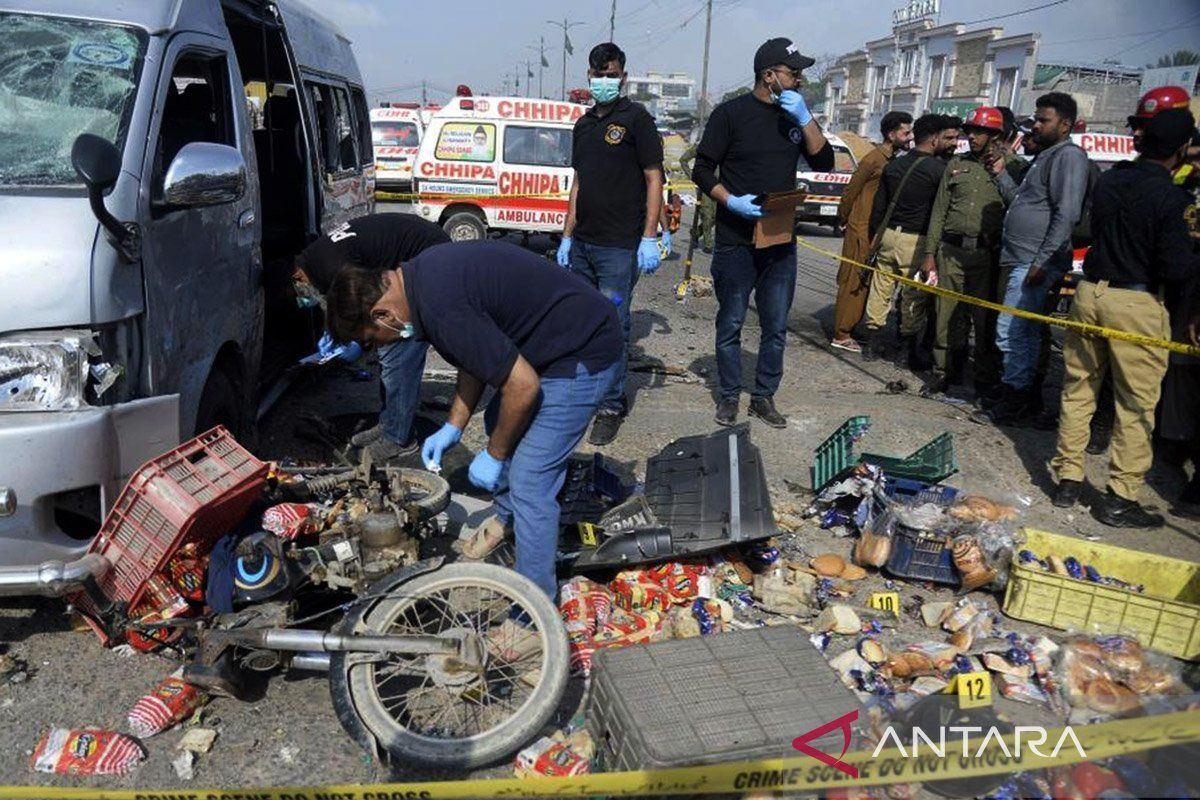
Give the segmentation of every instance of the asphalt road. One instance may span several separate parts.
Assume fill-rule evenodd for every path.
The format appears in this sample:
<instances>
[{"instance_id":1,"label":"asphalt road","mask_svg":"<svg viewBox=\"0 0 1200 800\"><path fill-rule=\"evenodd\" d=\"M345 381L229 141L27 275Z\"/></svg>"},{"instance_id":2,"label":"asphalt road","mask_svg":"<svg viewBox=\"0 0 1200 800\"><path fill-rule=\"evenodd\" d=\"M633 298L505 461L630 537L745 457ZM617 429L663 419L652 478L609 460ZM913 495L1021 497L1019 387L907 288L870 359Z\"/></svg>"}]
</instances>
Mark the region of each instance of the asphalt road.
<instances>
[{"instance_id":1,"label":"asphalt road","mask_svg":"<svg viewBox=\"0 0 1200 800\"><path fill-rule=\"evenodd\" d=\"M212 753L197 758L192 785L179 779L170 765L180 733L175 730L149 740L150 760L126 778L62 778L33 773L27 760L42 730L50 726L123 728L126 711L177 664L160 656L124 657L100 647L91 633L72 631L61 603L32 600L0 608L0 649L28 663L31 675L22 684L0 685L0 784L88 785L109 787L227 787L368 781L379 777L362 751L345 735L333 714L324 678L272 675L254 703L216 700L204 711L201 724L220 732ZM1119 532L1102 526L1082 507L1066 511L1050 505L1045 464L1053 450L1053 434L1026 428L1002 429L970 422L965 407L916 396L919 381L896 367L828 349L826 331L832 310L834 263L801 248L783 384L776 402L789 421L786 429L774 432L753 421L751 435L762 453L776 507L807 504L811 451L849 416L869 413L873 425L859 449L903 456L947 430L954 435L959 471L948 483L1018 505L1024 525L1195 561L1200 560L1200 524L1169 515L1166 528L1153 532ZM675 301L673 287L683 272L678 257L639 283L634 301L632 410L616 441L603 451L639 472L647 459L676 437L711 431L715 374L712 341L716 302L711 296ZM357 426L370 424L379 407L378 385L373 381L355 381L348 371L329 370L299 380L261 424L260 456L329 458L326 436L345 437ZM422 433L438 427L453 388L449 375L439 372L423 385ZM1186 480L1178 471L1156 464L1142 500L1165 511ZM797 551L849 553L850 542L810 526L788 540ZM474 424L446 463L452 478L460 482L463 464L483 444L481 425ZM1086 505L1103 485L1104 457L1089 457ZM752 314L743 335L745 374L751 377L758 336ZM902 598L953 599L950 592L899 582ZM841 241L806 226L801 235L835 252ZM930 635L907 624L885 635L911 642ZM889 395L886 383L905 378L913 391ZM552 246L548 237L534 237L528 246L543 253ZM697 252L695 274L708 275L708 257ZM882 577L864 580L863 591L882 588ZM398 777L435 778L428 772L400 771ZM511 775L504 764L478 774ZM686 236L679 236L676 250L686 247ZM434 359L431 369L446 367Z\"/></svg>"}]
</instances>

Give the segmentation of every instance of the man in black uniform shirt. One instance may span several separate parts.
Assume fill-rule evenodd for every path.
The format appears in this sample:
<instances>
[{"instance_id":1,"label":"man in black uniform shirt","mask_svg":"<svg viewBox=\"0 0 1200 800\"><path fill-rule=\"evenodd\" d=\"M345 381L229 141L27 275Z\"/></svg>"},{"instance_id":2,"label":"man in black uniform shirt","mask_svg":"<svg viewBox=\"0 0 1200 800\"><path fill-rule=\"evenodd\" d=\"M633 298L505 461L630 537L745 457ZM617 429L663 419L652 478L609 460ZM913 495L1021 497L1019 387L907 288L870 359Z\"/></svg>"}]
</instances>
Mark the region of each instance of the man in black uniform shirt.
<instances>
[{"instance_id":1,"label":"man in black uniform shirt","mask_svg":"<svg viewBox=\"0 0 1200 800\"><path fill-rule=\"evenodd\" d=\"M720 389L715 421L728 427L736 421L741 391L741 332L752 291L754 295L761 329L755 380L749 412L773 427L786 427L786 419L776 410L773 400L782 378L787 318L796 287L796 252L794 242L758 249L753 244L754 221L765 214L756 199L761 194L795 190L797 162L803 155L813 171L832 171L835 155L798 90L802 83L801 71L815 63L785 38L774 38L763 44L754 56L754 90L717 106L709 117L696 156L692 177L700 189L717 203L716 242L712 264L714 290L719 306L716 322L716 352Z\"/></svg>"},{"instance_id":2,"label":"man in black uniform shirt","mask_svg":"<svg viewBox=\"0 0 1200 800\"><path fill-rule=\"evenodd\" d=\"M885 167L872 210L870 225L872 240L878 242L877 267L910 278L922 271L925 237L938 188L949 158L953 155L959 122L956 118L928 113L917 119L913 126L913 146L908 155L895 159ZM918 371L929 367L933 360L919 351L920 338L929 317L932 295L904 286L900 293L900 331L902 343L906 345L909 368ZM874 354L880 351L880 336L890 310L895 281L889 276L873 272L866 313L870 338L866 352Z\"/></svg>"},{"instance_id":3,"label":"man in black uniform shirt","mask_svg":"<svg viewBox=\"0 0 1200 800\"><path fill-rule=\"evenodd\" d=\"M1200 264L1183 217L1190 198L1172 183L1171 171L1185 160L1195 121L1188 109L1172 109L1159 114L1145 124L1138 160L1119 163L1098 179L1092 203L1092 241L1070 311L1070 320L1169 340L1172 333L1163 297L1189 291ZM1104 337L1085 336L1067 329L1063 346L1064 374L1057 451L1050 465L1058 484L1053 501L1059 507L1072 507L1080 495L1084 473L1084 452L1101 382L1108 372L1112 375L1116 410L1106 496L1092 508L1100 521L1113 527L1154 528L1163 525L1163 516L1144 510L1136 500L1153 459L1151 444L1155 410L1168 363L1168 350Z\"/></svg>"},{"instance_id":4,"label":"man in black uniform shirt","mask_svg":"<svg viewBox=\"0 0 1200 800\"><path fill-rule=\"evenodd\" d=\"M619 95L625 80L625 53L608 41L593 48L589 56L589 85L595 104L574 124L572 158L574 177L570 191L569 208L557 257L558 264L580 275L617 304L628 349L632 296L639 274L654 274L660 263L657 234L662 202L663 174L663 147L653 119L643 106ZM624 371L597 413L589 442L595 445L609 444L615 437L627 410Z\"/></svg>"},{"instance_id":5,"label":"man in black uniform shirt","mask_svg":"<svg viewBox=\"0 0 1200 800\"><path fill-rule=\"evenodd\" d=\"M337 273L345 264L352 263L377 271L393 270L425 249L451 241L440 226L413 215L394 213L385 213L365 216L347 222L311 244L296 257L296 282L310 286L322 295L327 295ZM413 421L418 403L427 349L427 344L398 342L379 348L383 402L378 425L351 438L352 445L367 448L375 462L380 462L415 452L417 442L412 436Z\"/></svg>"}]
</instances>

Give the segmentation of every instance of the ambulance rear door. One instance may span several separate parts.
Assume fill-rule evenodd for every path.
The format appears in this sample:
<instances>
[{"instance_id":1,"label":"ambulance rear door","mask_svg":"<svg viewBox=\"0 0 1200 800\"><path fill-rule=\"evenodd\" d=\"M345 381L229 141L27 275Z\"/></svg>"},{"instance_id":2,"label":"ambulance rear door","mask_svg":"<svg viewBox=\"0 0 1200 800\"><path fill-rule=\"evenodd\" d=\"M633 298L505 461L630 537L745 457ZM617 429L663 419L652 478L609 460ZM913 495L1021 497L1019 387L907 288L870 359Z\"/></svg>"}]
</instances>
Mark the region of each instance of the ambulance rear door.
<instances>
[{"instance_id":1,"label":"ambulance rear door","mask_svg":"<svg viewBox=\"0 0 1200 800\"><path fill-rule=\"evenodd\" d=\"M553 124L530 120L507 120L502 126L500 169L498 177L498 197L494 205L488 209L489 222L493 228L529 232L561 232L566 220L570 187L573 176L571 164L572 148L572 125Z\"/></svg>"}]
</instances>

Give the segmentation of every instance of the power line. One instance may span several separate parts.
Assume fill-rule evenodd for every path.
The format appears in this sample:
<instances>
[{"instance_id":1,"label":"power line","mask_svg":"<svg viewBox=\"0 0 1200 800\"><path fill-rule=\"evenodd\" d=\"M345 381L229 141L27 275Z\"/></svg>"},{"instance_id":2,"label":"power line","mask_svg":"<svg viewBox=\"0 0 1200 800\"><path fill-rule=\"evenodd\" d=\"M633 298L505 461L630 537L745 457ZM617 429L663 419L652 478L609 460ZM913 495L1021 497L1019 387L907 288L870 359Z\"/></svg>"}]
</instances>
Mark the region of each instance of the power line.
<instances>
[{"instance_id":1,"label":"power line","mask_svg":"<svg viewBox=\"0 0 1200 800\"><path fill-rule=\"evenodd\" d=\"M1158 39L1177 29L1181 26L1191 22L1200 17L1200 12L1186 19L1182 20L1180 24L1172 28L1164 30L1148 38L1135 43L1119 50L1106 57L1108 59L1114 58L1119 55L1128 51L1142 46Z\"/></svg>"},{"instance_id":2,"label":"power line","mask_svg":"<svg viewBox=\"0 0 1200 800\"><path fill-rule=\"evenodd\" d=\"M1052 0L1054 1L1018 11L979 19L966 22L961 24L970 25L997 20L1004 19L1063 4L1070 0Z\"/></svg>"},{"instance_id":3,"label":"power line","mask_svg":"<svg viewBox=\"0 0 1200 800\"><path fill-rule=\"evenodd\" d=\"M1175 25L1163 28L1153 30L1120 34L1102 37L1087 37L1076 39L1047 42L1041 45L1042 48L1059 45L1086 42L1093 42L1114 40L1160 33L1166 31L1182 30L1194 27L1200 26L1200 23L1193 23L1189 25Z\"/></svg>"}]
</instances>

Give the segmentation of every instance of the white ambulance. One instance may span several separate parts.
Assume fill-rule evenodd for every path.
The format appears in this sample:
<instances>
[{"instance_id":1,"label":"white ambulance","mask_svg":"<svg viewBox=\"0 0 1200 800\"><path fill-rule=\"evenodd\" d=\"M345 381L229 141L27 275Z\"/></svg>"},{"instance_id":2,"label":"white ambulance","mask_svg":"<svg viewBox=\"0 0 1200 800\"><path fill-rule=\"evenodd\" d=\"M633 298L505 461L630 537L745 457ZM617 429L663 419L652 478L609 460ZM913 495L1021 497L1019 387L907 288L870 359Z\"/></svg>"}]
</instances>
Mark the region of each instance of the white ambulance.
<instances>
[{"instance_id":1,"label":"white ambulance","mask_svg":"<svg viewBox=\"0 0 1200 800\"><path fill-rule=\"evenodd\" d=\"M456 97L431 115L413 170L416 213L443 226L453 241L482 240L493 231L561 233L566 217L572 170L572 128L588 107L580 104L521 97Z\"/></svg>"},{"instance_id":2,"label":"white ambulance","mask_svg":"<svg viewBox=\"0 0 1200 800\"><path fill-rule=\"evenodd\" d=\"M827 131L825 135L834 152L835 162L832 172L816 172L811 170L803 157L798 161L796 178L798 185L806 184L808 193L803 201L797 208L797 222L806 222L827 225L837 228L838 224L837 211L840 200L857 166L857 161L847 143Z\"/></svg>"},{"instance_id":3,"label":"white ambulance","mask_svg":"<svg viewBox=\"0 0 1200 800\"><path fill-rule=\"evenodd\" d=\"M376 168L376 188L396 191L409 191L412 183L413 164L417 154L425 125L419 103L392 103L370 111L372 141Z\"/></svg>"}]
</instances>

